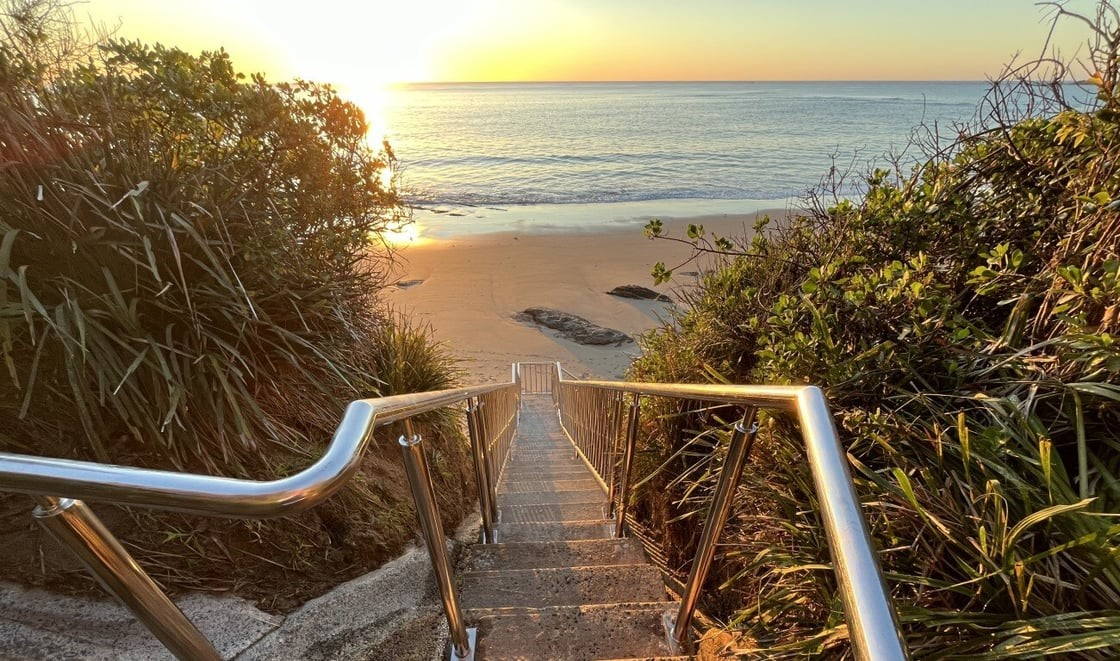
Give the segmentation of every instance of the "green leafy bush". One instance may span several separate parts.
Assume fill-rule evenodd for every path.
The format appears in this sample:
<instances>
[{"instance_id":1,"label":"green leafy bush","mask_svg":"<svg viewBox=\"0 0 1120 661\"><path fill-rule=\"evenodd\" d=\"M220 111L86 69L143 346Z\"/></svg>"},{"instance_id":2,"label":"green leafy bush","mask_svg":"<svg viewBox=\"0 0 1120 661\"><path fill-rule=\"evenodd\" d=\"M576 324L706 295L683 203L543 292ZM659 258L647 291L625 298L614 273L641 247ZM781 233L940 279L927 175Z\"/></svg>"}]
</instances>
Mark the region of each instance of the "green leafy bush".
<instances>
[{"instance_id":1,"label":"green leafy bush","mask_svg":"<svg viewBox=\"0 0 1120 661\"><path fill-rule=\"evenodd\" d=\"M1114 658L1120 649L1120 414L1120 129L1115 80L1100 79L1100 105L1088 111L1070 109L970 134L907 177L874 171L860 199L807 209L774 229L764 220L754 237L735 242L739 253L708 273L673 322L648 336L630 375L637 380L756 383L813 383L825 389L855 469L855 480L915 658L1023 658L1057 654L1069 658ZM707 607L742 633L739 649L776 655L840 655L847 650L847 637L812 484L797 435L782 417L768 418L743 484L718 569L725 591ZM647 418L649 465L665 469L651 483L671 486L667 500L685 507L686 525L663 504L646 504L645 515L669 547L688 548L714 475L719 449L696 416L669 415L652 407ZM699 233L691 240L702 251L711 247ZM715 456L704 464L691 457L703 453Z\"/></svg>"}]
</instances>

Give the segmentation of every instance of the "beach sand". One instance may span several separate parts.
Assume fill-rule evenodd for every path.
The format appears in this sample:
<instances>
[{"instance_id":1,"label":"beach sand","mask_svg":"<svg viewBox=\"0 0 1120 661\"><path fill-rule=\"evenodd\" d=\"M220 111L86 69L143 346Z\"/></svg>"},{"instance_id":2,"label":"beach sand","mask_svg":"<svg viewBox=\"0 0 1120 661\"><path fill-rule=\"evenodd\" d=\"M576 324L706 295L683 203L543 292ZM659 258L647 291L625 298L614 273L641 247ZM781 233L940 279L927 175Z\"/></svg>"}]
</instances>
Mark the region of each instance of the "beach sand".
<instances>
[{"instance_id":1,"label":"beach sand","mask_svg":"<svg viewBox=\"0 0 1120 661\"><path fill-rule=\"evenodd\" d=\"M670 320L670 303L619 298L605 293L616 286L634 284L654 288L650 271L658 260L671 267L688 258L689 247L675 242L644 238L640 223L624 230L615 229L599 232L587 230L478 234L401 246L396 269L399 284L387 289L384 297L394 307L431 326L437 339L446 343L451 354L461 360L465 384L508 381L512 362L558 361L570 372L582 378L622 379L629 364L641 349L636 342L615 346L583 346L557 336L554 332L514 320L512 316L528 307L548 307L579 315L597 324L621 331L635 337ZM757 214L664 220L666 234L683 238L688 223L702 223L708 232L728 236L748 236ZM686 273L702 269L697 263L682 267L671 283L655 288L677 300L674 291L696 280Z\"/></svg>"}]
</instances>

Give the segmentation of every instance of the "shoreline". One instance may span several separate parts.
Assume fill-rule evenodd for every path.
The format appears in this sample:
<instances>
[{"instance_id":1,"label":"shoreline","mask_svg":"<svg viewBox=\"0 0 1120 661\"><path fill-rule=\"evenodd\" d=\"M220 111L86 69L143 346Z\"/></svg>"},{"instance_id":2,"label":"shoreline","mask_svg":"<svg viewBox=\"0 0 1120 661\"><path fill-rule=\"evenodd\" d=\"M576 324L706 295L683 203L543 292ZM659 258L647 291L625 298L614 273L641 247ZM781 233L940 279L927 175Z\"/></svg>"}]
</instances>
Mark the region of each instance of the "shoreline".
<instances>
[{"instance_id":1,"label":"shoreline","mask_svg":"<svg viewBox=\"0 0 1120 661\"><path fill-rule=\"evenodd\" d=\"M486 234L517 232L531 234L562 232L588 233L641 230L648 220L656 218L666 221L696 222L700 219L718 219L752 217L767 213L773 216L784 216L797 207L797 198L757 200L672 198L652 200L550 204L546 203L500 206L432 205L413 208L414 231L408 234L423 240L439 240Z\"/></svg>"},{"instance_id":2,"label":"shoreline","mask_svg":"<svg viewBox=\"0 0 1120 661\"><path fill-rule=\"evenodd\" d=\"M671 268L689 257L689 246L672 241L647 239L642 232L644 221L623 227L607 224L559 229L547 226L534 231L509 230L498 232L472 233L396 246L395 284L384 289L384 301L420 322L430 324L434 335L461 363L466 384L508 381L511 362L559 362L580 378L620 379L640 349L636 342L615 346L582 346L535 326L517 321L512 316L529 307L548 307L574 314L634 337L670 321L673 303L619 298L605 293L614 287L631 284L645 286L678 300L675 291L692 283L703 264L685 266L671 282L655 288L650 271L659 260ZM788 212L774 209L741 214L695 216L687 218L663 217L666 235L684 239L688 223L702 224L709 233L735 237L750 235L756 218L766 214L778 219Z\"/></svg>"}]
</instances>

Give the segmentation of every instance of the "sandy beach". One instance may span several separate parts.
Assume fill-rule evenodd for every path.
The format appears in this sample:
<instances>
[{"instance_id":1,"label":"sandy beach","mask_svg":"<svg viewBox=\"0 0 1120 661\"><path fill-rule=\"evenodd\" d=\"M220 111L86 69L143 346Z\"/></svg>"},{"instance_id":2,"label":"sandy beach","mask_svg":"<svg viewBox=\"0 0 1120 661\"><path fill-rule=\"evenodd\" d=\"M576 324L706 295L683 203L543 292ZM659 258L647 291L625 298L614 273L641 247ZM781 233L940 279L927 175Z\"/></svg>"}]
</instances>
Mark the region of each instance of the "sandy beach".
<instances>
[{"instance_id":1,"label":"sandy beach","mask_svg":"<svg viewBox=\"0 0 1120 661\"><path fill-rule=\"evenodd\" d=\"M515 320L514 315L528 307L548 307L579 315L597 324L622 331L634 337L669 320L670 303L620 298L605 293L616 286L632 284L654 287L650 271L658 260L671 267L687 258L690 249L676 242L646 239L639 223L625 229L490 233L427 241L401 247L396 268L398 284L385 292L391 305L433 326L434 333L462 363L465 384L508 380L512 361L560 361L567 370L582 378L621 378L640 349L636 342L615 346L584 346L560 337L555 332ZM703 224L707 231L726 236L748 235L757 215L751 214L664 220L666 234L682 238L689 223ZM683 267L673 281L655 288L676 300L676 290L693 282L698 264Z\"/></svg>"}]
</instances>

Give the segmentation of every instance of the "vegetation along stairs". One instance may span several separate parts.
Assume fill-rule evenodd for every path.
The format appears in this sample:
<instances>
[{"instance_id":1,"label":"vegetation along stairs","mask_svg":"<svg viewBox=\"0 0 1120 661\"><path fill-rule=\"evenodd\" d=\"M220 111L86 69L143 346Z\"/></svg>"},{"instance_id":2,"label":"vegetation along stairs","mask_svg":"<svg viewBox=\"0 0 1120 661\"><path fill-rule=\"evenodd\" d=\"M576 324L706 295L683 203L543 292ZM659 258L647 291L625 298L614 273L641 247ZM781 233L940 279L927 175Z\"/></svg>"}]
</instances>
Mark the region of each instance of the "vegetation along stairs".
<instances>
[{"instance_id":1,"label":"vegetation along stairs","mask_svg":"<svg viewBox=\"0 0 1120 661\"><path fill-rule=\"evenodd\" d=\"M608 519L608 501L602 486L562 433L550 395L524 395L518 432L497 489L498 518L496 544L478 544L467 549L467 571L462 576L462 598L468 625L478 627L476 658L593 659L665 657L672 655L662 620L677 605L669 601L659 571L647 561L637 540L612 538L614 523Z\"/></svg>"}]
</instances>

